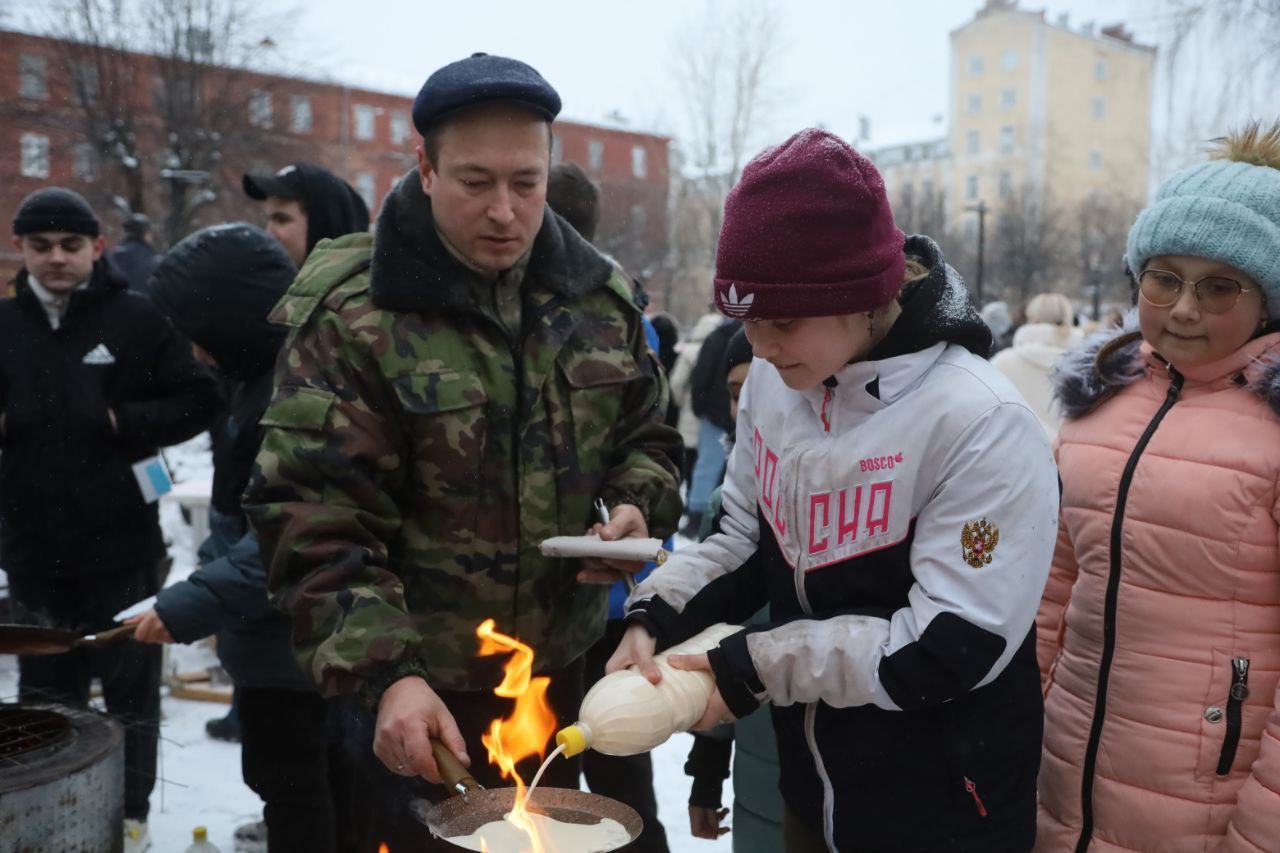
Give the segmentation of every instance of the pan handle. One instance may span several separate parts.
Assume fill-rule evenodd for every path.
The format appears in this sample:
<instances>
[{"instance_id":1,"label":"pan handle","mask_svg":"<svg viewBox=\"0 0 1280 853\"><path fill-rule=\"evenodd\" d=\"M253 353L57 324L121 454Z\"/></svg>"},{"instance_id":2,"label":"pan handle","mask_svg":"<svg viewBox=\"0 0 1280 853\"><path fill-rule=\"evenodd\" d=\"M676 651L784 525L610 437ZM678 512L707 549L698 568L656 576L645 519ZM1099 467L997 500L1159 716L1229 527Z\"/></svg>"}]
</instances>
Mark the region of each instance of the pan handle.
<instances>
[{"instance_id":1,"label":"pan handle","mask_svg":"<svg viewBox=\"0 0 1280 853\"><path fill-rule=\"evenodd\" d=\"M447 786L461 795L473 790L482 790L483 786L476 780L447 747L439 740L431 737L432 752L442 779Z\"/></svg>"},{"instance_id":2,"label":"pan handle","mask_svg":"<svg viewBox=\"0 0 1280 853\"><path fill-rule=\"evenodd\" d=\"M75 645L84 645L97 646L134 635L137 627L137 623L131 623L81 637Z\"/></svg>"}]
</instances>

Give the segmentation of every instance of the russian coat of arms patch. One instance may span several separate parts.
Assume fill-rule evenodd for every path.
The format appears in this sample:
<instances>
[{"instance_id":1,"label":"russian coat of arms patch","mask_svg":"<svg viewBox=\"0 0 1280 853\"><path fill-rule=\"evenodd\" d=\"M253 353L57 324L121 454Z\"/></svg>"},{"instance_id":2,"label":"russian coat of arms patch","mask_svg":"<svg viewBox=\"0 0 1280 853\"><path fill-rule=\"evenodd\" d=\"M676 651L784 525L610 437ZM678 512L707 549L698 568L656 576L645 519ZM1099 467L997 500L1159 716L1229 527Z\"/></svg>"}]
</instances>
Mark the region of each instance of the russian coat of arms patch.
<instances>
[{"instance_id":1,"label":"russian coat of arms patch","mask_svg":"<svg viewBox=\"0 0 1280 853\"><path fill-rule=\"evenodd\" d=\"M961 541L964 561L973 568L980 568L992 562L992 555L1000 539L999 528L984 517L979 521L966 523L962 528Z\"/></svg>"}]
</instances>

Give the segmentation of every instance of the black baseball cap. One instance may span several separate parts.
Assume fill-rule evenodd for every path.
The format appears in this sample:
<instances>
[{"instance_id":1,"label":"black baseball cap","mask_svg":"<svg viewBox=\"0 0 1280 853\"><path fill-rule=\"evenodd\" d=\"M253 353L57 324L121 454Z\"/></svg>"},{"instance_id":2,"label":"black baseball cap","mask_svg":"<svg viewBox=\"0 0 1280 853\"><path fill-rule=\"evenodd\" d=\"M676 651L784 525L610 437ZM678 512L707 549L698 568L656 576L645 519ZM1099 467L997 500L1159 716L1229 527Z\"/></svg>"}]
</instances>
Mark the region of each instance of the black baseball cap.
<instances>
[{"instance_id":1,"label":"black baseball cap","mask_svg":"<svg viewBox=\"0 0 1280 853\"><path fill-rule=\"evenodd\" d=\"M245 194L254 200L263 201L269 196L298 200L304 199L304 181L297 164L290 164L280 169L273 175L243 174L242 184Z\"/></svg>"}]
</instances>

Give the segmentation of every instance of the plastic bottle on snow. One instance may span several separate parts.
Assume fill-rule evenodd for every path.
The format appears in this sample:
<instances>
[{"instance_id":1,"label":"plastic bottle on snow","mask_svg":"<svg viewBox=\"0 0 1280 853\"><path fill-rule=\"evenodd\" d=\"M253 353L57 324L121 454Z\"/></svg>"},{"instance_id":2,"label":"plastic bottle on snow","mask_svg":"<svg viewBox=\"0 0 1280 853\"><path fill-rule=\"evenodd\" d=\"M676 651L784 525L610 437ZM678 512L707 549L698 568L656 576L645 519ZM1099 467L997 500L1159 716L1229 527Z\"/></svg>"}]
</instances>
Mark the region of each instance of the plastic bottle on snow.
<instances>
[{"instance_id":1,"label":"plastic bottle on snow","mask_svg":"<svg viewBox=\"0 0 1280 853\"><path fill-rule=\"evenodd\" d=\"M663 743L674 733L688 730L702 715L714 687L714 679L710 673L674 669L667 662L668 655L703 653L715 647L725 638L740 631L741 626L718 623L685 642L672 647L654 658L663 676L658 685L651 684L637 669L630 668L607 675L592 686L582 701L578 722L561 730L556 737L557 744L565 747L564 754L567 758L589 748L605 754L623 756L646 752Z\"/></svg>"},{"instance_id":2,"label":"plastic bottle on snow","mask_svg":"<svg viewBox=\"0 0 1280 853\"><path fill-rule=\"evenodd\" d=\"M193 843L186 849L185 853L222 853L216 845L207 840L207 828L204 826L196 826L193 830Z\"/></svg>"}]
</instances>

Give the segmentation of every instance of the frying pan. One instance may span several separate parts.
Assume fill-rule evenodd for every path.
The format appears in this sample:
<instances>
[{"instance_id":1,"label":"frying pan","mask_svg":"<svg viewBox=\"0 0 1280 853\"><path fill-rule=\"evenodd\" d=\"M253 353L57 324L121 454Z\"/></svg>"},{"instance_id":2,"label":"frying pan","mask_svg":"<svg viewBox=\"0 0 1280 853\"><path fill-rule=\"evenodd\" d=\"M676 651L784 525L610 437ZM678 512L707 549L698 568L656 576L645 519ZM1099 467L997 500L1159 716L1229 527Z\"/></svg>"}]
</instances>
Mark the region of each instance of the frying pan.
<instances>
[{"instance_id":1,"label":"frying pan","mask_svg":"<svg viewBox=\"0 0 1280 853\"><path fill-rule=\"evenodd\" d=\"M516 788L484 789L441 742L432 738L433 755L446 785L460 794L434 804L419 799L410 804L416 815L435 835L447 841L451 838L472 834L485 824L502 819L513 807ZM628 832L628 844L638 837L643 827L643 821L635 810L626 805L606 797L577 790L544 787L540 785L531 795L528 806L530 811L544 814L561 822L588 825L595 824L604 818L615 820Z\"/></svg>"},{"instance_id":2,"label":"frying pan","mask_svg":"<svg viewBox=\"0 0 1280 853\"><path fill-rule=\"evenodd\" d=\"M11 624L0 624L0 654L45 655L65 653L79 647L103 645L132 635L136 629L136 624L129 624L84 636L72 631L56 628Z\"/></svg>"}]
</instances>

